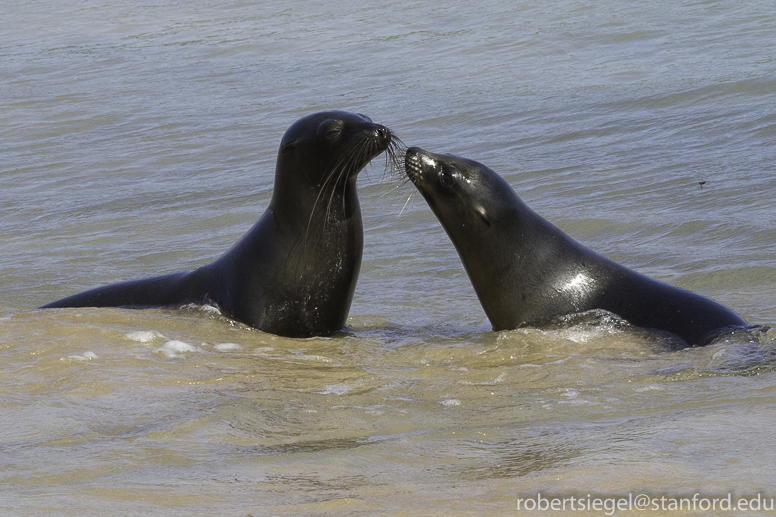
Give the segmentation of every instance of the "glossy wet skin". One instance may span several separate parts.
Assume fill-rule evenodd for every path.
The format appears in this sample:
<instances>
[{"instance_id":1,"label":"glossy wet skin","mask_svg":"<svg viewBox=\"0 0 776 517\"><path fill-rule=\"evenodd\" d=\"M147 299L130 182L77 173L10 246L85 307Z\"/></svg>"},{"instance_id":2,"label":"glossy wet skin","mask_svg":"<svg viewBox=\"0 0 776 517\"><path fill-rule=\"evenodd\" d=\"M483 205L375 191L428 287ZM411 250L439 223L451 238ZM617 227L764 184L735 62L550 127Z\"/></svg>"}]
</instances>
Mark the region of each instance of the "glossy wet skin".
<instances>
[{"instance_id":1,"label":"glossy wet skin","mask_svg":"<svg viewBox=\"0 0 776 517\"><path fill-rule=\"evenodd\" d=\"M261 330L283 336L300 337L332 334L345 326L360 267L363 244L363 229L356 187L357 175L369 161L392 145L394 137L386 127L373 123L367 116L339 111L329 111L309 115L295 122L283 135L276 165L274 190L269 206L256 224L219 259L196 270L109 285L81 293L47 304L43 308L84 307L146 307L209 303L218 305L225 315Z\"/></svg>"},{"instance_id":2,"label":"glossy wet skin","mask_svg":"<svg viewBox=\"0 0 776 517\"><path fill-rule=\"evenodd\" d=\"M651 279L612 261L582 246L530 209L498 174L478 162L455 156L431 153L418 148L409 148L404 162L407 175L426 200L455 246L483 307L495 330L513 329L525 325L537 325L558 316L595 309L603 309L617 314L635 325L675 334L691 346L707 344L714 335L725 329L747 327L746 321L729 309L710 299Z\"/></svg>"}]
</instances>

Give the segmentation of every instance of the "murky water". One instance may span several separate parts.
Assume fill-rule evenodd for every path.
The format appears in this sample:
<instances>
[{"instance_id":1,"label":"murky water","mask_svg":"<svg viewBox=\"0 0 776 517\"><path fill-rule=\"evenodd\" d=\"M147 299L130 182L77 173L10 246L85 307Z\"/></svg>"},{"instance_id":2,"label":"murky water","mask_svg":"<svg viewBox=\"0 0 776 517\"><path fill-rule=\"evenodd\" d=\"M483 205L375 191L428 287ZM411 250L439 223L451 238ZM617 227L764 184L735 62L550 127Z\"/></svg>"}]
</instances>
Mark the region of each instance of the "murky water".
<instances>
[{"instance_id":1,"label":"murky water","mask_svg":"<svg viewBox=\"0 0 776 517\"><path fill-rule=\"evenodd\" d=\"M409 145L472 157L502 174L531 207L584 244L646 274L715 298L757 325L776 324L776 109L776 53L771 42L776 16L769 2L721 3L476 2L449 4L346 2L321 4L181 2L107 3L41 1L0 7L0 439L0 513L11 515L518 515L516 499L536 495L723 495L775 497L776 333L728 337L707 348L669 352L654 337L603 315L574 318L558 328L492 333L453 247L420 196L376 160L358 179L366 234L364 260L347 331L330 338L288 340L238 326L206 308L138 311L107 309L36 311L35 306L90 287L197 267L218 257L254 223L270 199L277 147L284 130L300 116L327 108L361 112L392 128Z\"/></svg>"}]
</instances>

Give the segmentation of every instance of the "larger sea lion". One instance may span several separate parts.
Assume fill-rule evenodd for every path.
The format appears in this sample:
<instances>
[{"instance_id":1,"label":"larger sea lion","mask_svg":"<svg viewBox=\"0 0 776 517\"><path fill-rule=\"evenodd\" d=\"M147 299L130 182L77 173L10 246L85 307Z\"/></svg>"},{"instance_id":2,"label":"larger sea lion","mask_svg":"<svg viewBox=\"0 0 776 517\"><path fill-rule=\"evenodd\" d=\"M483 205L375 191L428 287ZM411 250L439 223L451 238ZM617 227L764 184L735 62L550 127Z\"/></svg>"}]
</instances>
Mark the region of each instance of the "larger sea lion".
<instances>
[{"instance_id":1,"label":"larger sea lion","mask_svg":"<svg viewBox=\"0 0 776 517\"><path fill-rule=\"evenodd\" d=\"M405 166L408 177L425 198L455 246L481 303L494 329L503 330L542 323L564 315L596 309L608 310L637 326L673 333L691 346L704 345L723 330L748 327L747 322L728 308L703 296L654 280L616 263L581 245L530 209L516 194L507 182L486 166L471 160L451 155L430 153L418 148L411 148L406 151Z\"/></svg>"},{"instance_id":2,"label":"larger sea lion","mask_svg":"<svg viewBox=\"0 0 776 517\"><path fill-rule=\"evenodd\" d=\"M47 304L42 308L85 307L125 307L138 308L207 303L217 305L225 315L263 331L283 336L302 337L332 334L345 326L362 259L363 229L356 183L358 174L366 164L383 151L393 152L396 140L389 128L373 123L367 116L337 111L327 111L306 116L292 125L282 138L276 165L274 189L269 206L256 224L220 258L196 270L119 283L93 289Z\"/></svg>"}]
</instances>

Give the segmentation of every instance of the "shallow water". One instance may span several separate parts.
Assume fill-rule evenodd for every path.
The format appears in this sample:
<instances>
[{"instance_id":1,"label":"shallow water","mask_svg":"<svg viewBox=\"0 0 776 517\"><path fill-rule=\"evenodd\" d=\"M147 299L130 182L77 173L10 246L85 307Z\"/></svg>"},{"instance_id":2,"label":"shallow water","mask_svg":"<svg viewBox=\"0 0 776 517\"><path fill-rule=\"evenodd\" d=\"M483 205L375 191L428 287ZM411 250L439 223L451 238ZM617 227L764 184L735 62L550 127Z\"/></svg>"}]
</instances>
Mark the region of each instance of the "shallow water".
<instances>
[{"instance_id":1,"label":"shallow water","mask_svg":"<svg viewBox=\"0 0 776 517\"><path fill-rule=\"evenodd\" d=\"M271 196L276 151L284 130L300 116L327 108L361 112L392 128L409 145L472 157L503 175L530 206L580 242L642 273L715 298L759 326L775 324L776 57L771 40L776 17L769 2L719 3L458 2L455 6L350 1L299 8L286 3L147 2L143 5L44 1L4 6L0 23L0 294L0 511L12 515L513 515L520 497L584 495L776 496L773 425L776 415L776 336L772 331L724 337L710 347L670 352L656 338L604 315L587 315L552 329L492 333L454 249L420 196L376 160L358 179L365 226L364 259L347 331L330 338L295 340L254 332L204 308L138 311L107 309L36 311L37 305L101 284L194 268L218 257L256 221Z\"/></svg>"}]
</instances>

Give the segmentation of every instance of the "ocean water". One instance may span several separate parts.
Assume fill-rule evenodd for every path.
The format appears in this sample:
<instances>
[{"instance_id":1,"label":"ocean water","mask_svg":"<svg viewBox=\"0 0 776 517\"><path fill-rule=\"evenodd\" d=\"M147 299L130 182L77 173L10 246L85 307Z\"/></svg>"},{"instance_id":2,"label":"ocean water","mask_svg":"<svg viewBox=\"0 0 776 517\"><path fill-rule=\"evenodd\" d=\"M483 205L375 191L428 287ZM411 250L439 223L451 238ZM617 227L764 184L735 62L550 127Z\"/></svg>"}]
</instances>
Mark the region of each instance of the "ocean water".
<instances>
[{"instance_id":1,"label":"ocean water","mask_svg":"<svg viewBox=\"0 0 776 517\"><path fill-rule=\"evenodd\" d=\"M114 2L39 0L0 6L0 512L4 515L547 515L517 507L518 499L543 496L612 496L776 498L776 331L725 337L709 347L670 352L652 336L608 317L572 319L557 328L492 332L451 243L419 194L379 157L359 175L359 189L365 228L364 260L347 330L330 338L286 339L250 330L206 308L151 310L90 309L37 311L36 306L90 287L198 267L218 257L259 219L271 195L277 147L286 128L305 114L332 108L360 112L393 129L407 145L474 158L503 175L530 207L587 246L647 275L715 298L758 326L776 325L776 51L772 42L776 16L771 2L585 2L580 0L455 2ZM638 510L608 512L588 508L574 515L636 515Z\"/></svg>"}]
</instances>

